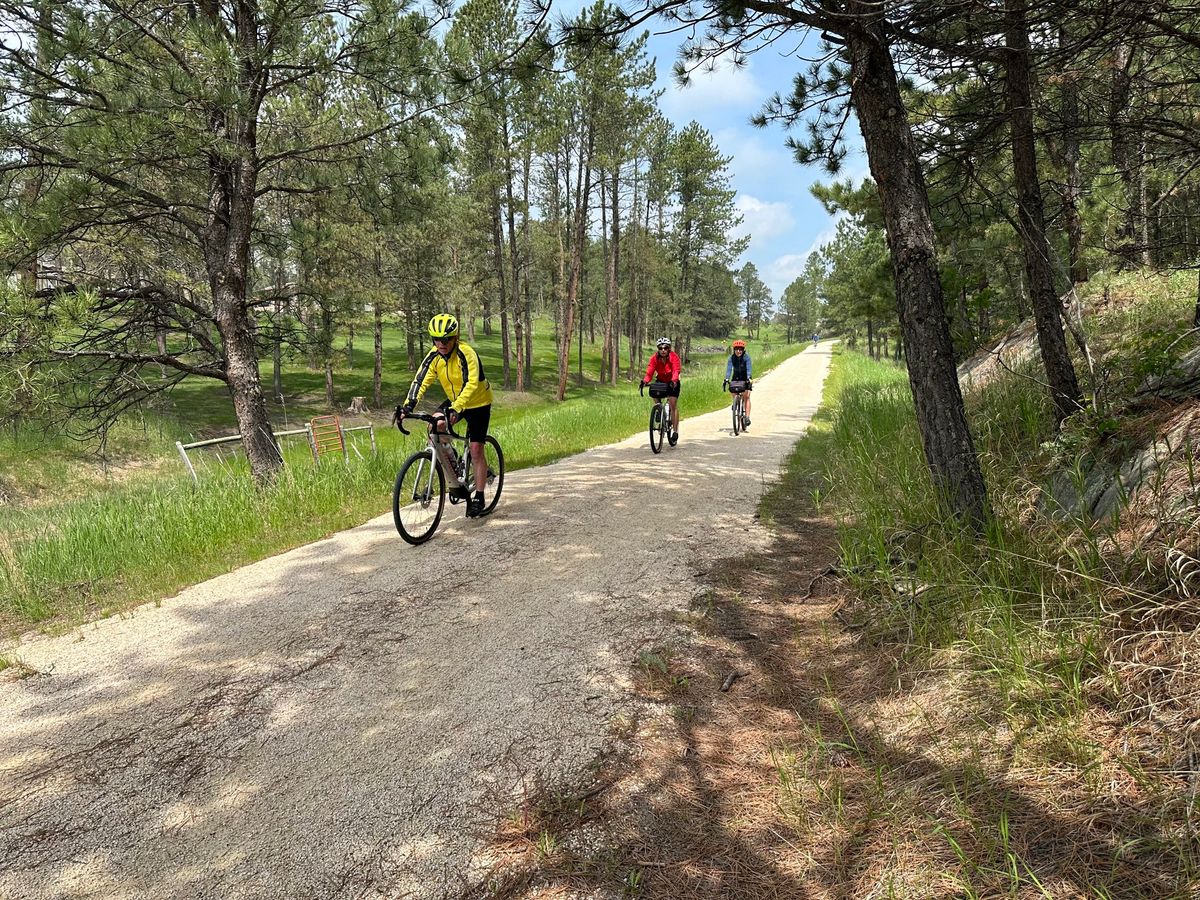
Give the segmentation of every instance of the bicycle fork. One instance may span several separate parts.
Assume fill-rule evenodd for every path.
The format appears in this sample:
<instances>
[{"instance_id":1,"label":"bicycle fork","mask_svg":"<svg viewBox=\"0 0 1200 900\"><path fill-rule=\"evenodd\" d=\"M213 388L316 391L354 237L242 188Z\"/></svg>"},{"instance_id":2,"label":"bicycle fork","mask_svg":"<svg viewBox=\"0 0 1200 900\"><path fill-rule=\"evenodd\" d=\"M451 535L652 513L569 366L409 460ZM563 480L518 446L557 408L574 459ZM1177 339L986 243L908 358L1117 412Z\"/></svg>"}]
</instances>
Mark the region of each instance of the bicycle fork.
<instances>
[{"instance_id":1,"label":"bicycle fork","mask_svg":"<svg viewBox=\"0 0 1200 900\"><path fill-rule=\"evenodd\" d=\"M414 486L412 500L426 506L431 501L433 493L434 473L435 462L432 447L422 457L418 464L417 475L413 482ZM424 490L421 486L424 481Z\"/></svg>"}]
</instances>

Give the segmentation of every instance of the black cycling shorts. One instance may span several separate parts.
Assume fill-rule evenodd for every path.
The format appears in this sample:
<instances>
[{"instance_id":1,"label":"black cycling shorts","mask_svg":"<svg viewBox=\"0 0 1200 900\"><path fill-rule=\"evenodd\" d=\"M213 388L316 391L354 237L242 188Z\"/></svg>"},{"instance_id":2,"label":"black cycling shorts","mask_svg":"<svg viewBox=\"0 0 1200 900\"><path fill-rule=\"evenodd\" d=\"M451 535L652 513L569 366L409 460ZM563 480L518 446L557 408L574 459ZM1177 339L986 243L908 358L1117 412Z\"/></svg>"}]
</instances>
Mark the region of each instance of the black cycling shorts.
<instances>
[{"instance_id":1,"label":"black cycling shorts","mask_svg":"<svg viewBox=\"0 0 1200 900\"><path fill-rule=\"evenodd\" d=\"M477 442L482 442L487 438L490 422L491 404L488 405L464 410L459 414L459 418L465 420L467 424L466 433L470 441ZM440 408L444 411L450 408L450 400L442 403Z\"/></svg>"},{"instance_id":2,"label":"black cycling shorts","mask_svg":"<svg viewBox=\"0 0 1200 900\"><path fill-rule=\"evenodd\" d=\"M680 397L681 381L670 387L666 396L676 398ZM660 380L660 383L667 383Z\"/></svg>"}]
</instances>

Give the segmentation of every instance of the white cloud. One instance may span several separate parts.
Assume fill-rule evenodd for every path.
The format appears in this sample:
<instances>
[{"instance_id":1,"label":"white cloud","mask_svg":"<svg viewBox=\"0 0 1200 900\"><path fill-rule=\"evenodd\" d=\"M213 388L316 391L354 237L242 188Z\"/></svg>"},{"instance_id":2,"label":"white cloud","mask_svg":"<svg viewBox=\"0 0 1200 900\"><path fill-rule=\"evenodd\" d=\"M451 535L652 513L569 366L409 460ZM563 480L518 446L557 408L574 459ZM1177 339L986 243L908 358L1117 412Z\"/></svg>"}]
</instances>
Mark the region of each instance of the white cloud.
<instances>
[{"instance_id":1,"label":"white cloud","mask_svg":"<svg viewBox=\"0 0 1200 900\"><path fill-rule=\"evenodd\" d=\"M764 274L776 295L781 295L783 290L802 273L810 252L801 254L789 254L778 257L768 265ZM777 290L774 285L779 285Z\"/></svg>"},{"instance_id":2,"label":"white cloud","mask_svg":"<svg viewBox=\"0 0 1200 900\"><path fill-rule=\"evenodd\" d=\"M767 202L747 194L740 194L735 201L735 207L744 219L733 233L738 237L750 234L754 240L764 241L788 231L796 224L788 204L781 202Z\"/></svg>"},{"instance_id":3,"label":"white cloud","mask_svg":"<svg viewBox=\"0 0 1200 900\"><path fill-rule=\"evenodd\" d=\"M777 303L780 301L786 288L802 273L810 253L806 252L802 254L789 254L781 256L770 262L760 274L764 282L770 290Z\"/></svg>"},{"instance_id":4,"label":"white cloud","mask_svg":"<svg viewBox=\"0 0 1200 900\"><path fill-rule=\"evenodd\" d=\"M720 57L711 70L703 66L691 73L688 85L684 87L677 85L672 77L660 102L661 109L673 121L681 125L719 109L737 107L746 118L758 109L766 92L757 81L749 64L739 67L734 66L726 57Z\"/></svg>"},{"instance_id":5,"label":"white cloud","mask_svg":"<svg viewBox=\"0 0 1200 900\"><path fill-rule=\"evenodd\" d=\"M841 211L832 218L824 229L814 237L807 249L801 253L781 255L766 265L761 276L776 298L781 298L784 291L790 283L802 274L810 255L832 240L836 233L838 223L848 215L845 211Z\"/></svg>"},{"instance_id":6,"label":"white cloud","mask_svg":"<svg viewBox=\"0 0 1200 900\"><path fill-rule=\"evenodd\" d=\"M799 178L803 173L802 168L794 163L791 153L783 146L782 139L776 134L755 131L748 124L740 128L723 128L716 131L713 136L722 155L733 157L729 169L733 180L740 189L761 193L779 189L781 180Z\"/></svg>"}]
</instances>

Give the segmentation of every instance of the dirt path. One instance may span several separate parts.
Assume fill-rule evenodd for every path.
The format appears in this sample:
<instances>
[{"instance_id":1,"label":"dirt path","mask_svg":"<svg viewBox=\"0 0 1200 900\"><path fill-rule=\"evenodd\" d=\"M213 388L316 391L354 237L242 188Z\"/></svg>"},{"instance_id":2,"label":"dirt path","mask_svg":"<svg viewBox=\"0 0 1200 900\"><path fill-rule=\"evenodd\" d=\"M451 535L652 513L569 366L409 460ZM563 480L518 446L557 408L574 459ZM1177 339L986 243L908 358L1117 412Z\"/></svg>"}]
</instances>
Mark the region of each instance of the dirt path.
<instances>
[{"instance_id":1,"label":"dirt path","mask_svg":"<svg viewBox=\"0 0 1200 900\"><path fill-rule=\"evenodd\" d=\"M0 683L0 897L436 897L453 892L488 868L482 849L497 817L525 787L577 777L600 752L629 703L626 679L636 650L662 639L699 587L692 573L708 558L766 545L766 533L752 519L755 501L815 411L830 356L826 347L806 351L756 382L752 429L734 439L726 410L684 421L679 446L653 458L644 434L547 467L513 473L497 512L485 523L468 523L453 506L440 533L425 547L410 548L396 537L389 513L363 526L206 582L162 603L18 648L19 659L42 674Z\"/></svg>"}]
</instances>

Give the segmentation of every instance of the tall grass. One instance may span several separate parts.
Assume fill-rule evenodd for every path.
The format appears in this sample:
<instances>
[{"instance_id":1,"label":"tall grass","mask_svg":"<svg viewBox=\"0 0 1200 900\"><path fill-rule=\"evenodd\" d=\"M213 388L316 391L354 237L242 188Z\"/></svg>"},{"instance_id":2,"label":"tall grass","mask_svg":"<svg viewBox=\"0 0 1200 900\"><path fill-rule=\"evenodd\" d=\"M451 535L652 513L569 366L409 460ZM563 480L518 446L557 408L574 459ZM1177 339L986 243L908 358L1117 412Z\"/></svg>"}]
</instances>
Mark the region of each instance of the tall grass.
<instances>
[{"instance_id":1,"label":"tall grass","mask_svg":"<svg viewBox=\"0 0 1200 900\"><path fill-rule=\"evenodd\" d=\"M837 518L841 569L858 600L846 611L871 639L891 646L916 669L959 672L954 697L970 708L944 718L963 730L944 739L948 746L1006 745L996 734L1012 735L1008 758L983 760L983 768L1018 766L1028 781L1017 786L1054 804L1065 820L1077 821L1080 844L1069 850L1082 856L1098 882L1140 897L1146 885L1177 884L1182 897L1200 874L1200 849L1190 824L1194 801L1177 797L1179 785L1171 767L1178 743L1165 733L1157 737L1115 740L1112 722L1123 717L1148 720L1142 699L1124 694L1135 669L1118 657L1117 645L1130 634L1122 610L1144 609L1157 601L1150 559L1120 548L1120 520L1097 522L1039 506L1039 482L1055 468L1083 468L1075 455L1095 449L1086 442L1072 445L1070 436L1056 437L1044 388L1032 379L1012 375L969 397L969 413L994 512L982 536L960 527L939 505L927 470L903 370L849 353L837 355L826 398L829 420L805 439L792 462L794 468L824 466L819 490L826 508ZM1037 894L1034 868L1014 869L1006 840L995 841L995 822L965 816L936 826L946 838L989 851L964 862L962 877L986 894L1001 870L1010 872L1009 891ZM1106 843L1089 832L1100 808L1116 833L1146 835L1104 856ZM1008 826L1004 794L995 795L995 774L981 768L973 784L960 788L1001 804L1003 838ZM1131 804L1114 788L1111 772L1130 772L1146 805ZM1175 676L1153 661L1146 662L1156 679ZM1163 698L1188 709L1195 697ZM1161 873L1159 882L1142 881L1140 873ZM1157 643L1137 645L1152 656Z\"/></svg>"},{"instance_id":2,"label":"tall grass","mask_svg":"<svg viewBox=\"0 0 1200 900\"><path fill-rule=\"evenodd\" d=\"M386 510L395 473L404 456L424 443L419 429L407 440L390 428L377 431L378 454L353 455L350 463L326 459L314 467L302 442L284 448L287 464L275 485L256 491L240 456L199 464L202 478L197 486L183 473L106 487L80 499L9 509L0 526L0 631L48 619L76 620L166 594L243 564L362 522ZM647 421L651 400L639 396L635 385L621 384L595 390L583 398L563 403L495 410L492 431L502 443L509 470L538 465L638 432ZM686 378L680 409L685 416L722 407L728 399L721 389L724 362L700 367ZM764 353L757 370L764 371L801 347L796 345ZM70 485L71 469L65 465L57 476Z\"/></svg>"},{"instance_id":3,"label":"tall grass","mask_svg":"<svg viewBox=\"0 0 1200 900\"><path fill-rule=\"evenodd\" d=\"M994 514L982 537L960 527L940 505L926 467L904 370L847 354L828 464L832 500L840 514L840 549L844 567L861 595L870 600L870 627L919 651L949 648L968 654L979 666L1013 678L1037 681L1037 692L1078 689L1077 667L1094 664L1095 620L1104 586L1094 580L1100 554L1098 534L1068 539L1066 526L1048 518L1034 524L1026 514L1036 492L1023 467L1037 452L1051 424L1040 386L1017 378L973 397L972 417ZM1033 685L1013 686L1018 693Z\"/></svg>"}]
</instances>

